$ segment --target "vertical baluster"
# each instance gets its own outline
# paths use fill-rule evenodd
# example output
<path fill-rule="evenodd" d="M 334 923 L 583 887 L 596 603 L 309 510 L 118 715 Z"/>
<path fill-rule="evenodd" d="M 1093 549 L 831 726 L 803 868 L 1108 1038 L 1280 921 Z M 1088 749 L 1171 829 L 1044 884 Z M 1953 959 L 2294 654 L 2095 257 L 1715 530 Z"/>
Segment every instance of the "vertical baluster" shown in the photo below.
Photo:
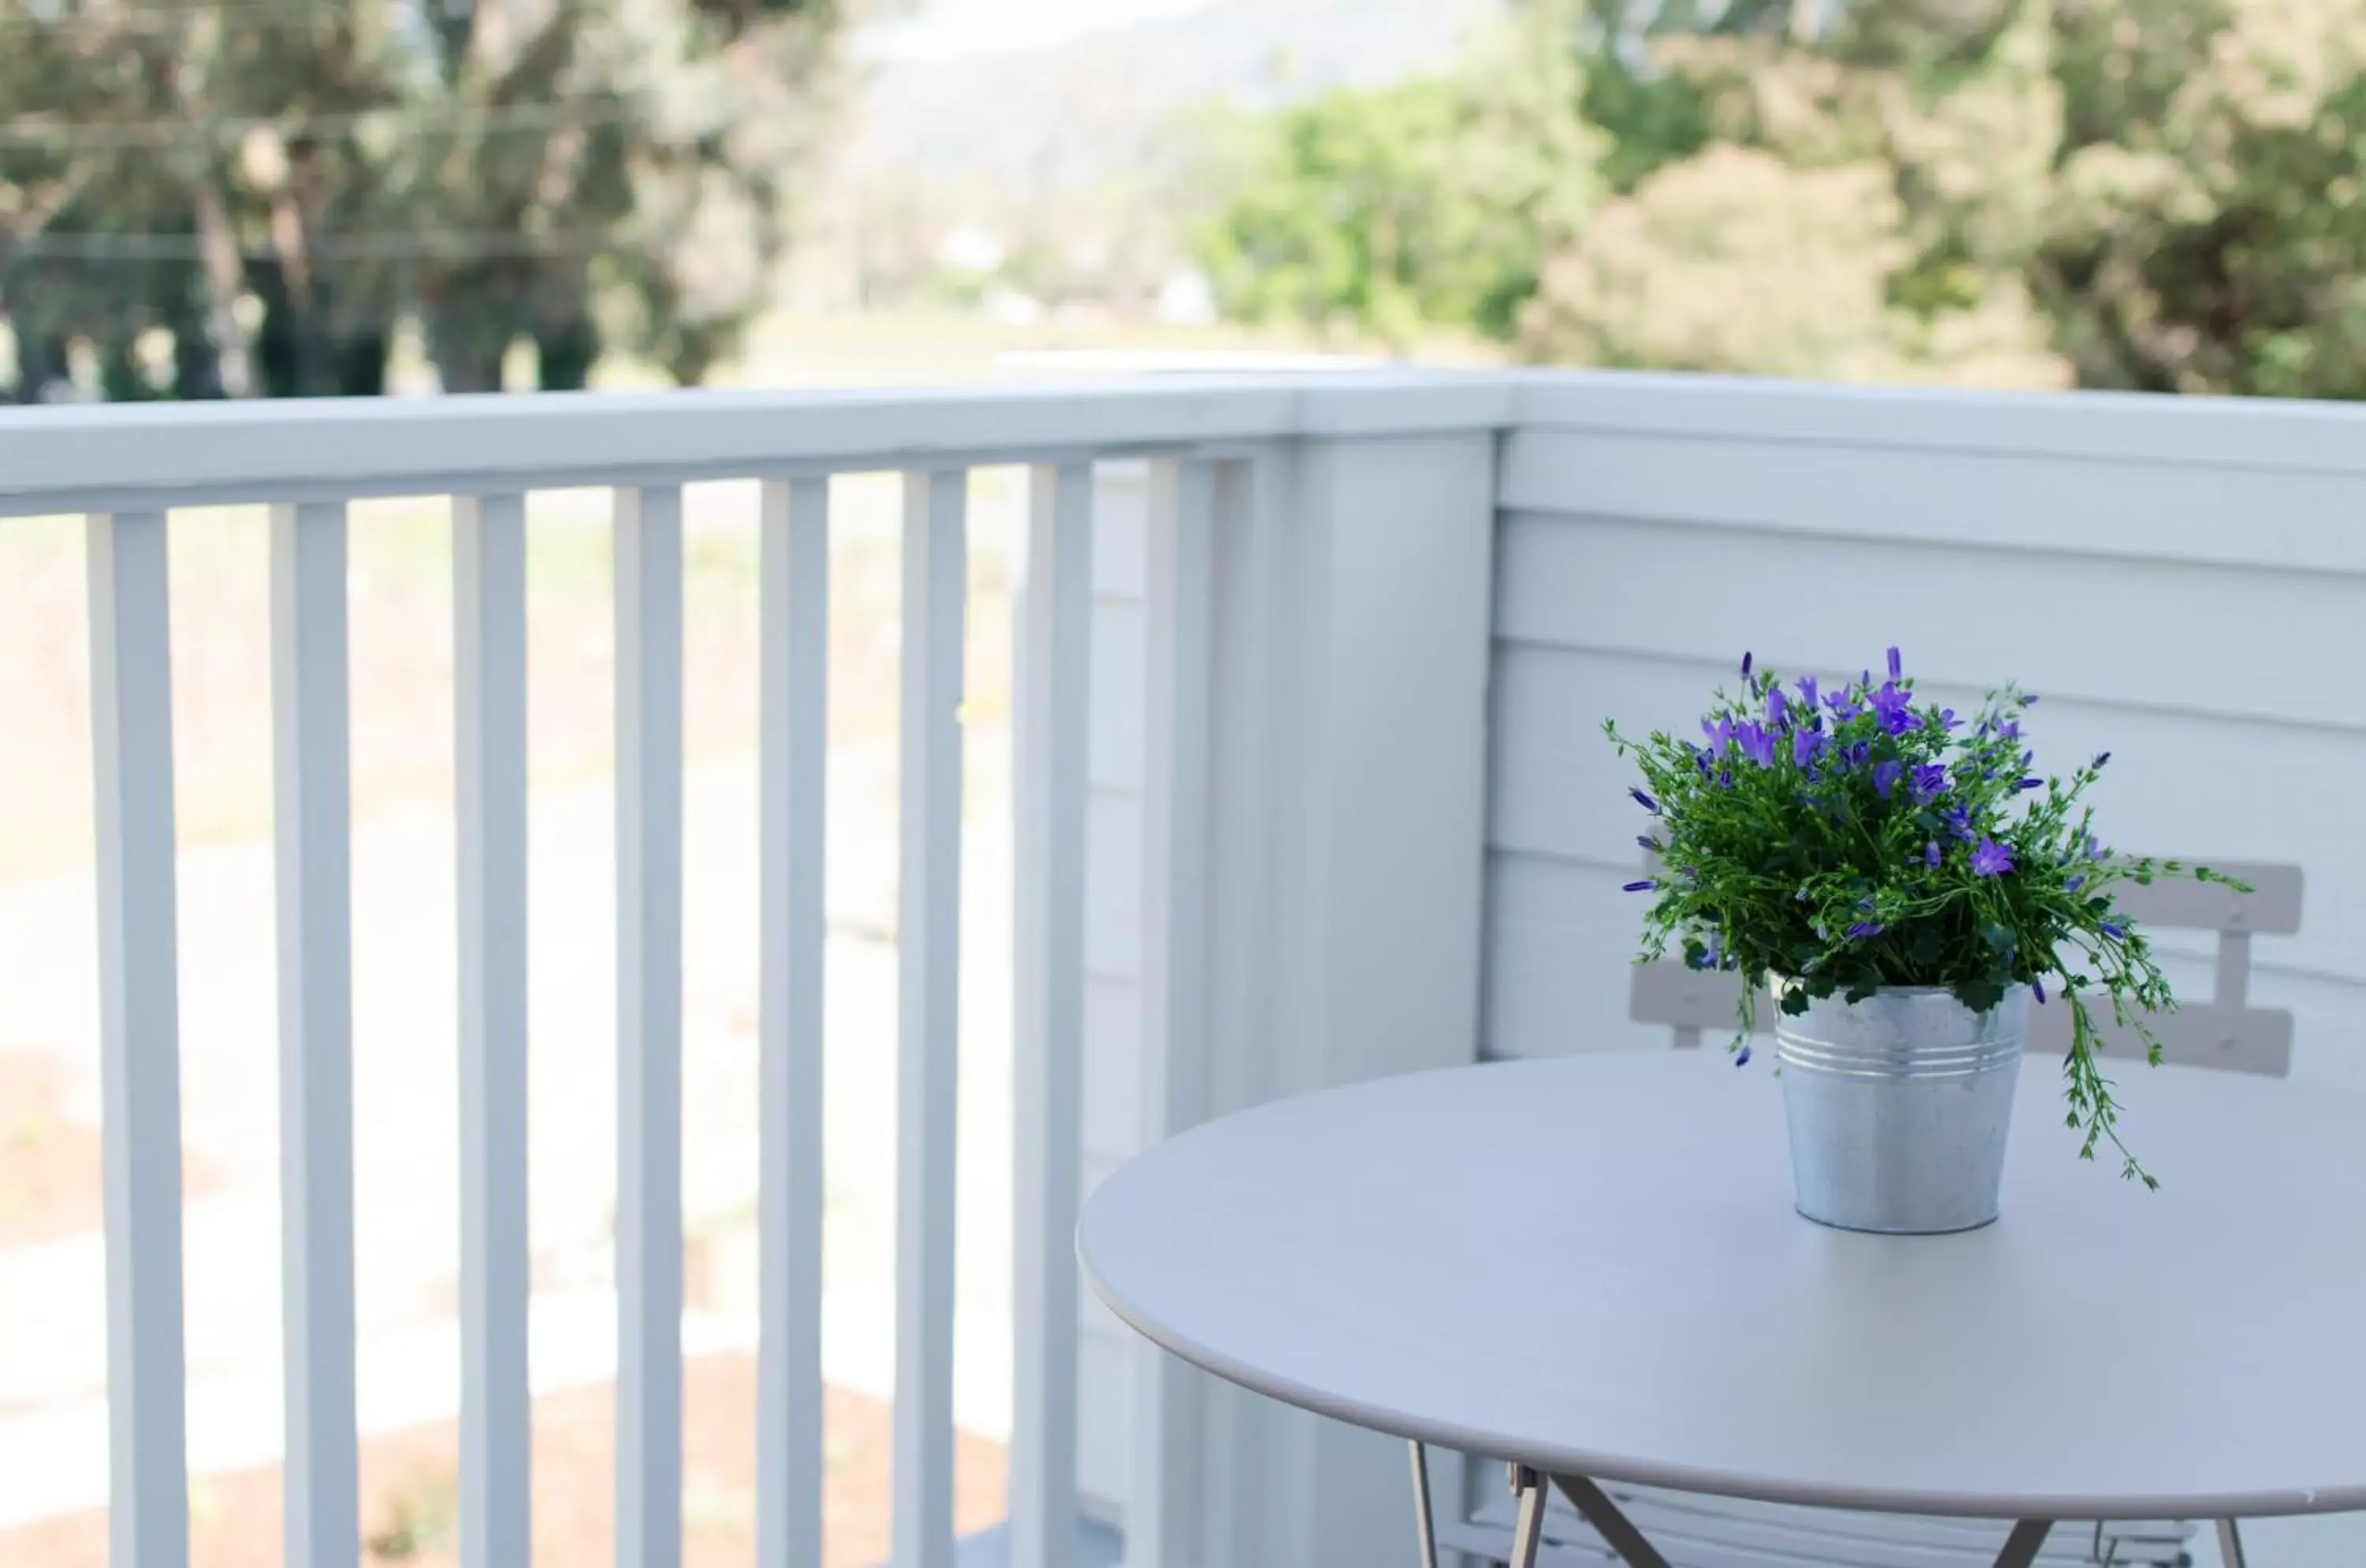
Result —
<path fill-rule="evenodd" d="M 458 1520 L 460 1568 L 513 1568 L 530 1560 L 531 1441 L 528 1345 L 529 1261 L 526 948 L 527 827 L 524 499 L 511 493 L 454 499 L 460 1106 L 462 1385 Z"/>
<path fill-rule="evenodd" d="M 288 1568 L 346 1568 L 357 1560 L 359 1530 L 355 1369 L 349 737 L 345 508 L 340 502 L 274 506 L 270 521 L 276 855 L 279 1002 L 286 1452 L 284 1536 Z"/>
<path fill-rule="evenodd" d="M 1080 1189 L 1086 800 L 1088 752 L 1093 471 L 1088 463 L 1031 471 L 1027 569 L 1017 641 L 1014 728 L 1017 1008 L 1014 1062 L 1014 1312 L 1017 1335 L 1010 1476 L 1010 1530 L 1014 1568 L 1068 1568 L 1075 1559 L 1077 1420 L 1078 1288 L 1072 1245 Z"/>
<path fill-rule="evenodd" d="M 681 1551 L 682 1225 L 681 1179 L 682 912 L 683 636 L 682 491 L 669 487 L 615 492 L 616 708 L 619 1016 L 617 1049 L 619 1145 L 616 1258 L 620 1338 L 617 1393 L 616 1549 L 620 1568 L 672 1568 Z"/>
<path fill-rule="evenodd" d="M 165 516 L 152 511 L 90 517 L 87 526 L 99 938 L 110 1457 L 109 1561 L 119 1568 L 185 1568 L 187 1557 L 187 1498 L 185 1415 L 174 802 Z"/>
<path fill-rule="evenodd" d="M 1143 1142 L 1150 1145 L 1200 1120 L 1203 1113 L 1208 951 L 1206 869 L 1211 852 L 1210 822 L 1215 475 L 1206 462 L 1173 459 L 1154 465 L 1148 543 L 1147 671 L 1148 753 L 1145 788 Z M 1129 1564 L 1155 1568 L 1193 1560 L 1195 1503 L 1200 1491 L 1195 1391 L 1188 1370 L 1145 1343 L 1136 1348 L 1136 1449 L 1127 1524 Z"/>
<path fill-rule="evenodd" d="M 761 1074 L 760 1224 L 761 1255 L 757 1560 L 761 1568 L 818 1568 L 821 1560 L 822 1413 L 820 1322 L 824 1185 L 822 1096 L 828 570 L 828 481 L 818 478 L 764 485 L 761 525 L 760 987 Z"/>
<path fill-rule="evenodd" d="M 952 1393 L 958 951 L 962 783 L 961 724 L 966 573 L 964 471 L 909 472 L 904 478 L 901 728 L 896 1366 L 894 1422 L 893 1551 L 895 1568 L 952 1568 Z"/>

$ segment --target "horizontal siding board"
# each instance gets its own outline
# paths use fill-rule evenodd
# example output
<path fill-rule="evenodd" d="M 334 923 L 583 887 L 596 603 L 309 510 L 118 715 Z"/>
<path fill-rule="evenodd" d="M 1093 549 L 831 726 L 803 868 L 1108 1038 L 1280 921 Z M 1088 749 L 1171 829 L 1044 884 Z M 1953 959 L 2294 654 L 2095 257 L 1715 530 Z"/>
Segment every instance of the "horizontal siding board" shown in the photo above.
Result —
<path fill-rule="evenodd" d="M 2108 462 L 2366 473 L 2366 411 L 2356 404 L 2092 392 L 2062 394 L 1797 383 L 1772 379 L 1660 374 L 1553 372 L 1531 375 L 1516 400 L 1514 425 L 1524 432 L 1552 428 L 1811 442 L 1829 446 L 2063 456 Z"/>
<path fill-rule="evenodd" d="M 2366 981 L 2366 837 L 2349 830 L 2347 804 L 2366 774 L 2366 735 L 2276 723 L 2191 717 L 2065 700 L 2045 700 L 2026 716 L 2040 763 L 2065 767 L 2106 748 L 2114 757 L 2096 796 L 2115 848 L 2202 860 L 2265 862 L 2305 868 L 2297 936 L 2261 938 L 2255 953 L 2262 969 L 2298 968 Z M 1633 732 L 1695 724 L 1707 692 L 1730 671 L 1704 661 L 1499 643 L 1495 659 L 1490 840 L 1493 846 L 1626 869 L 1641 861 L 1635 839 L 1648 823 L 1624 793 L 1634 778 L 1599 732 L 1606 715 Z M 1934 698 L 1958 704 L 1971 700 L 1968 687 L 1932 687 Z M 2270 781 L 2279 807 L 2262 809 L 2262 781 Z M 1779 641 L 1761 654 L 1787 667 Z"/>
<path fill-rule="evenodd" d="M 2366 533 L 2353 525 L 2366 510 L 2366 470 L 2342 473 L 2094 460 L 2085 457 L 1883 447 L 1729 436 L 1533 429 L 1508 436 L 1498 499 L 1507 508 L 1748 527 L 1774 532 L 2057 555 L 2069 554 L 2366 575 Z"/>
<path fill-rule="evenodd" d="M 2046 694 L 2366 731 L 2366 689 L 2355 678 L 2356 661 L 2324 656 L 2336 629 L 2366 624 L 2366 581 L 2067 557 L 2039 569 L 2010 552 L 1774 535 L 1745 528 L 1679 528 L 1637 519 L 1511 513 L 1501 523 L 1496 635 L 1516 640 L 1728 661 L 1748 648 L 1789 668 L 1861 670 L 1890 639 L 1905 642 L 1915 671 L 1928 681 L 1976 687 L 2011 676 Z"/>

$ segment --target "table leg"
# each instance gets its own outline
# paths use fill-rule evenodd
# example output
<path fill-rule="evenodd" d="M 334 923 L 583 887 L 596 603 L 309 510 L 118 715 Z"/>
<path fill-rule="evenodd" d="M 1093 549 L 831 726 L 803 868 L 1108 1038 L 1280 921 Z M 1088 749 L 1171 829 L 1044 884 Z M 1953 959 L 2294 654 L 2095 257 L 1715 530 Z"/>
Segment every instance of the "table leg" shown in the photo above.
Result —
<path fill-rule="evenodd" d="M 1547 1488 L 1544 1479 L 1538 1472 L 1516 1465 L 1514 1469 L 1515 1489 L 1519 1498 L 1519 1507 L 1515 1529 L 1513 1551 L 1508 1568 L 1535 1568 L 1540 1542 Z"/>
<path fill-rule="evenodd" d="M 1551 1480 L 1574 1505 L 1628 1568 L 1671 1568 L 1665 1558 L 1655 1549 L 1599 1484 L 1581 1476 L 1555 1475 Z"/>
<path fill-rule="evenodd" d="M 1995 1562 L 1995 1568 L 2030 1568 L 2052 1528 L 2053 1520 L 2022 1520 L 2014 1526 Z"/>
<path fill-rule="evenodd" d="M 1670 1564 L 1606 1491 L 1589 1478 L 1572 1475 L 1546 1475 L 1523 1465 L 1509 1466 L 1512 1489 L 1519 1504 L 1508 1568 L 1537 1568 L 1546 1500 L 1551 1488 L 1559 1487 L 1628 1568 L 1671 1568 Z M 1992 1568 L 2031 1568 L 2055 1524 L 2051 1519 L 2028 1519 L 2014 1524 Z M 1425 1568 L 1436 1568 L 1434 1524 L 1424 1449 L 1418 1442 L 1412 1445 L 1415 1506 Z M 2227 1568 L 2246 1568 L 2234 1520 L 2218 1522 L 2220 1546 Z"/>
<path fill-rule="evenodd" d="M 2221 1557 L 2225 1568 L 2246 1568 L 2246 1560 L 2236 1520 L 2230 1518 L 2222 1518 L 2216 1522 L 2216 1530 Z"/>
<path fill-rule="evenodd" d="M 1438 1568 L 1435 1523 L 1425 1446 L 1417 1440 L 1410 1443 L 1413 1492 L 1423 1568 Z"/>

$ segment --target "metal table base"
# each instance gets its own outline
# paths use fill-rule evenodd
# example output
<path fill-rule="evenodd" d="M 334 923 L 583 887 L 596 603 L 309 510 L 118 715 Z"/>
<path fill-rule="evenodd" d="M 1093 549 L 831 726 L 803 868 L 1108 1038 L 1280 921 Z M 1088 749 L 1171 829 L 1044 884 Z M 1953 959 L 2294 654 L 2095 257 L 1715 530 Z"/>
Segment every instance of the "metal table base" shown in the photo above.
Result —
<path fill-rule="evenodd" d="M 1525 1466 L 1508 1466 L 1511 1488 L 1519 1504 L 1508 1568 L 1535 1568 L 1541 1545 L 1545 1509 L 1549 1492 L 1556 1487 L 1578 1509 L 1618 1558 L 1631 1568 L 1673 1568 L 1601 1485 L 1585 1476 L 1550 1475 Z M 1423 1568 L 1439 1568 L 1435 1519 L 1425 1445 L 1411 1443 L 1413 1493 Z M 1992 1568 L 2031 1568 L 2056 1521 L 2028 1518 L 2013 1525 Z M 2236 1520 L 2216 1520 L 2216 1533 L 2225 1568 L 2245 1568 L 2245 1558 Z"/>

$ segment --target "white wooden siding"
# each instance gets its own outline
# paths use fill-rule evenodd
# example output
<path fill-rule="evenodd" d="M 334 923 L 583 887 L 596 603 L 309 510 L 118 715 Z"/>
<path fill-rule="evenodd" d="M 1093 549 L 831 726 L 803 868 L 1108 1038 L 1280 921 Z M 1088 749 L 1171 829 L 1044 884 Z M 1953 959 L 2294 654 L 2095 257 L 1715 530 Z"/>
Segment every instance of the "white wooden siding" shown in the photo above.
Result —
<path fill-rule="evenodd" d="M 1625 973 L 1641 908 L 1618 885 L 1631 876 L 1645 820 L 1623 794 L 1628 780 L 1598 730 L 1606 715 L 1632 731 L 1688 728 L 1746 649 L 1783 671 L 1853 674 L 1898 642 L 1926 692 L 1964 707 L 2008 678 L 2043 695 L 2028 722 L 2042 768 L 2063 769 L 2101 749 L 2115 756 L 2100 797 L 2112 841 L 2128 850 L 2303 863 L 2308 878 L 2301 933 L 2259 940 L 2254 1000 L 2295 1011 L 2295 1075 L 2366 1083 L 2366 842 L 2346 826 L 2366 759 L 2366 421 L 2352 411 L 2133 399 L 1990 398 L 1653 378 L 1572 378 L 1531 389 L 1501 469 L 1491 781 L 1487 1042 L 1493 1055 L 1522 1055 L 1665 1044 L 1665 1032 L 1627 1022 Z M 2174 978 L 2207 992 L 2207 942 L 2170 938 Z"/>

